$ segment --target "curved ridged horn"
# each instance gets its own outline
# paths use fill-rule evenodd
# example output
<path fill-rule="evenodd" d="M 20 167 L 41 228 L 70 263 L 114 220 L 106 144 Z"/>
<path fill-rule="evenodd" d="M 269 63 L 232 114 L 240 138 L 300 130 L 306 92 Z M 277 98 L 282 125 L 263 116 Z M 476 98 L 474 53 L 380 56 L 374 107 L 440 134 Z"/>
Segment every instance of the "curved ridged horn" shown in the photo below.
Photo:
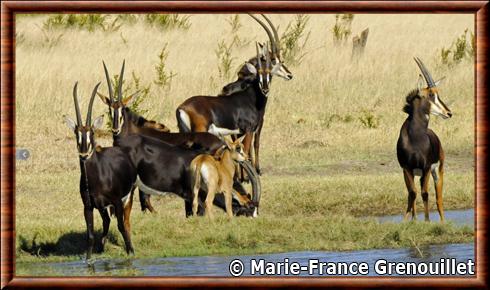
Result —
<path fill-rule="evenodd" d="M 279 58 L 280 56 L 280 41 L 277 30 L 273 24 L 270 19 L 263 14 L 261 14 L 266 21 L 267 21 L 271 28 L 273 32 L 275 40 L 275 44 L 277 55 Z"/>
<path fill-rule="evenodd" d="M 91 125 L 91 121 L 92 109 L 95 96 L 97 92 L 98 88 L 100 84 L 100 81 L 94 88 L 91 96 L 88 108 L 86 123 L 86 126 L 90 126 Z"/>
<path fill-rule="evenodd" d="M 267 34 L 271 43 L 272 47 L 272 52 L 274 56 L 277 56 L 277 51 L 273 36 L 269 29 L 267 27 L 263 22 L 253 15 L 252 14 L 248 14 L 254 19 L 263 27 Z"/>
<path fill-rule="evenodd" d="M 431 75 L 425 66 L 419 58 L 415 57 L 414 58 L 421 71 L 423 76 L 426 81 L 429 88 L 435 87 L 435 83 Z"/>
<path fill-rule="evenodd" d="M 259 45 L 256 41 L 256 48 L 257 56 L 257 60 L 258 74 L 261 75 L 262 71 L 262 66 L 260 57 L 259 46 Z"/>
<path fill-rule="evenodd" d="M 83 125 L 81 119 L 81 114 L 78 101 L 77 90 L 78 81 L 77 81 L 74 86 L 73 91 L 73 95 L 75 107 L 77 123 L 78 126 L 82 126 Z"/>
<path fill-rule="evenodd" d="M 261 194 L 261 184 L 260 179 L 256 172 L 256 171 L 249 161 L 244 161 L 240 163 L 243 167 L 245 170 L 251 181 L 253 186 L 252 187 L 253 192 L 252 193 L 252 200 L 255 206 L 258 207 L 260 202 Z"/>
<path fill-rule="evenodd" d="M 123 78 L 125 66 L 125 60 L 123 60 L 123 62 L 119 78 L 118 85 L 118 101 L 122 101 L 122 88 Z"/>
<path fill-rule="evenodd" d="M 270 55 L 268 53 L 266 56 L 266 67 L 265 69 L 267 73 L 270 73 L 271 61 Z M 266 51 L 268 51 L 268 45 L 266 42 L 265 47 Z"/>
<path fill-rule="evenodd" d="M 113 102 L 114 98 L 113 90 L 111 81 L 106 65 L 104 61 L 103 62 L 103 63 L 106 79 L 108 86 L 109 94 L 109 98 L 111 103 Z"/>

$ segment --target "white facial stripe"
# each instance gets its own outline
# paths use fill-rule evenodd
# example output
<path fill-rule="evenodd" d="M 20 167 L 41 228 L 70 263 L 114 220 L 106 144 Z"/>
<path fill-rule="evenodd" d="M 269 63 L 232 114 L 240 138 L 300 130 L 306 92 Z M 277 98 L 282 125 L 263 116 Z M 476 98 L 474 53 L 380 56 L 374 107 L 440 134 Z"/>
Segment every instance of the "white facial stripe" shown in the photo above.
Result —
<path fill-rule="evenodd" d="M 288 74 L 284 68 L 281 63 L 275 64 L 271 72 L 272 74 L 282 78 L 288 79 Z"/>
<path fill-rule="evenodd" d="M 82 134 L 80 131 L 78 134 L 78 144 L 81 145 L 82 143 Z"/>

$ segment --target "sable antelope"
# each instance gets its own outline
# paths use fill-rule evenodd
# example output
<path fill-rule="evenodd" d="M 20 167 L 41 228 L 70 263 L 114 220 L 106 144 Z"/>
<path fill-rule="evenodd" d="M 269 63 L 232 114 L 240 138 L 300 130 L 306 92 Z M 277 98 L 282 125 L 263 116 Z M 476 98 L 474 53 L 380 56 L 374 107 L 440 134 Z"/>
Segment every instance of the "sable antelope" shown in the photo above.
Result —
<path fill-rule="evenodd" d="M 221 92 L 218 96 L 225 96 L 233 94 L 237 92 L 243 91 L 252 85 L 256 77 L 257 73 L 255 66 L 248 62 L 245 63 L 241 68 L 238 73 L 238 79 L 235 81 L 224 86 Z"/>
<path fill-rule="evenodd" d="M 199 153 L 203 153 L 213 154 L 225 144 L 216 136 L 206 132 L 194 133 L 172 133 L 156 128 L 152 125 L 147 125 L 151 122 L 131 111 L 127 106 L 136 93 L 124 98 L 122 95 L 122 87 L 125 63 L 123 62 L 119 79 L 116 98 L 114 93 L 106 65 L 103 62 L 106 79 L 108 86 L 109 98 L 101 94 L 99 96 L 105 104 L 109 106 L 109 110 L 113 121 L 112 126 L 114 144 L 116 147 L 119 139 L 127 137 L 131 135 L 138 134 L 157 139 L 170 145 L 179 146 L 185 149 L 192 149 Z M 253 203 L 257 203 L 260 197 L 260 185 L 257 176 L 254 176 L 252 167 L 245 162 L 244 166 L 247 171 L 253 177 Z M 139 187 L 142 210 L 148 209 L 154 211 L 151 205 L 149 195 L 145 194 L 143 189 Z M 234 211 L 238 214 L 252 215 L 253 207 L 249 208 L 244 208 L 238 205 L 234 207 Z M 192 215 L 192 201 L 185 199 L 186 216 Z M 239 182 L 235 182 L 234 188 L 242 195 L 246 195 L 246 192 Z M 225 207 L 222 197 L 218 196 L 215 201 L 219 207 Z M 252 202 L 249 200 L 246 206 L 251 206 Z M 160 124 L 159 127 L 166 127 Z"/>
<path fill-rule="evenodd" d="M 190 165 L 191 175 L 191 183 L 193 190 L 193 214 L 197 214 L 198 204 L 198 194 L 203 187 L 207 193 L 205 204 L 205 213 L 212 219 L 212 207 L 215 195 L 221 192 L 224 194 L 226 211 L 230 219 L 233 215 L 232 208 L 232 199 L 233 179 L 235 175 L 235 162 L 244 162 L 247 158 L 243 151 L 241 142 L 245 136 L 238 139 L 233 142 L 228 136 L 224 136 L 224 142 L 227 144 L 221 148 L 215 155 L 219 156 L 220 160 L 218 161 L 212 156 L 208 154 L 203 154 L 199 155 L 193 159 Z M 240 194 L 236 196 L 240 199 Z"/>
<path fill-rule="evenodd" d="M 191 204 L 191 209 L 193 197 L 192 193 L 190 164 L 195 157 L 203 153 L 198 151 L 171 145 L 154 138 L 138 134 L 133 134 L 116 140 L 117 145 L 127 154 L 137 170 L 137 176 L 135 184 L 147 194 L 162 195 L 166 195 L 170 193 L 176 194 Z M 242 197 L 239 202 L 247 203 L 251 201 Z M 247 204 L 240 204 L 244 206 Z"/>
<path fill-rule="evenodd" d="M 124 239 L 127 254 L 134 252 L 130 236 L 130 216 L 133 194 L 133 185 L 136 179 L 136 170 L 126 155 L 120 148 L 114 147 L 102 148 L 96 146 L 94 134 L 95 130 L 101 127 L 103 123 L 103 116 L 97 117 L 92 125 L 91 118 L 93 102 L 100 83 L 95 86 L 89 103 L 85 125 L 83 125 L 77 96 L 77 82 L 74 86 L 73 93 L 76 115 L 76 123 L 69 116 L 64 116 L 67 126 L 75 133 L 79 157 L 81 174 L 80 179 L 80 192 L 84 208 L 84 215 L 87 228 L 87 237 L 88 245 L 86 259 L 90 260 L 94 245 L 94 232 L 93 209 L 97 208 L 103 220 L 102 246 L 105 243 L 110 223 L 110 218 L 107 209 L 108 205 L 114 207 L 119 229 Z"/>
<path fill-rule="evenodd" d="M 428 128 L 430 113 L 445 119 L 449 118 L 453 115 L 450 110 L 443 102 L 440 98 L 437 87 L 442 79 L 438 81 L 434 81 L 431 75 L 425 66 L 419 58 L 414 58 L 421 71 L 426 83 L 427 87 L 424 87 L 422 76 L 419 77 L 418 88 L 409 93 L 406 98 L 406 102 L 403 111 L 409 115 L 401 127 L 399 138 L 397 144 L 397 157 L 400 165 L 403 169 L 404 178 L 408 192 L 408 204 L 404 220 L 408 219 L 409 213 L 412 212 L 412 219 L 416 219 L 415 201 L 417 193 L 414 181 L 414 175 L 420 176 L 421 193 L 425 209 L 425 220 L 429 222 L 428 194 L 429 174 L 431 173 L 435 184 L 436 200 L 438 210 L 441 222 L 445 221 L 442 200 L 443 177 L 444 171 L 443 169 L 445 156 L 441 143 L 438 137 L 432 130 Z M 439 163 L 438 172 L 436 172 L 437 163 Z"/>
<path fill-rule="evenodd" d="M 250 85 L 239 72 L 239 79 L 234 83 L 227 85 L 223 90 L 224 95 L 218 98 L 211 96 L 195 96 L 188 99 L 177 108 L 176 113 L 179 130 L 183 132 L 209 132 L 210 126 L 214 123 L 213 134 L 245 134 L 244 145 L 245 151 L 249 156 L 252 139 L 254 143 L 253 148 L 255 152 L 251 157 L 257 172 L 260 173 L 259 158 L 260 137 L 270 83 L 274 74 L 289 81 L 293 77 L 291 73 L 281 61 L 279 36 L 276 29 L 272 23 L 266 16 L 262 15 L 269 25 L 273 32 L 260 20 L 253 15 L 249 15 L 263 27 L 269 38 L 271 46 L 270 52 L 267 44 L 262 46 L 256 45 L 257 55 L 245 63 L 241 70 L 246 70 L 252 74 Z M 228 90 L 230 85 L 237 89 L 237 83 L 239 88 L 244 83 L 243 90 Z"/>

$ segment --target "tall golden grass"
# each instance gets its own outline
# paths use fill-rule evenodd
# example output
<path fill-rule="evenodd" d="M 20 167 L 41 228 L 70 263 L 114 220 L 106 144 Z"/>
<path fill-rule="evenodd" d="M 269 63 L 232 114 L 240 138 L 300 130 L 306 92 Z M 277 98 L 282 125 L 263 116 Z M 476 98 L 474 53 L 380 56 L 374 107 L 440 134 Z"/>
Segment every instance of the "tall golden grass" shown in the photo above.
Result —
<path fill-rule="evenodd" d="M 329 157 L 349 159 L 349 153 L 392 153 L 400 125 L 406 116 L 401 110 L 406 93 L 415 87 L 419 71 L 412 56 L 420 56 L 436 78 L 447 76 L 446 80 L 440 87 L 441 95 L 454 112 L 454 118 L 445 122 L 432 117 L 431 125 L 440 136 L 446 149 L 457 154 L 472 154 L 474 109 L 473 62 L 467 61 L 450 70 L 438 64 L 439 48 L 448 46 L 464 29 L 473 27 L 473 17 L 469 15 L 420 15 L 356 15 L 352 27 L 354 34 L 369 26 L 370 32 L 365 54 L 360 62 L 351 62 L 351 46 L 339 47 L 333 45 L 331 29 L 334 23 L 334 15 L 312 15 L 307 29 L 312 31 L 306 49 L 307 55 L 299 66 L 290 67 L 295 79 L 288 82 L 278 78 L 274 79 L 267 109 L 262 148 L 266 161 L 270 152 L 286 152 L 309 141 L 325 145 L 322 151 L 330 152 Z M 118 32 L 111 33 L 64 30 L 59 44 L 51 48 L 41 47 L 42 35 L 39 28 L 44 17 L 23 18 L 17 23 L 16 32 L 24 34 L 25 40 L 16 50 L 16 146 L 32 148 L 33 161 L 39 158 L 44 163 L 53 158 L 67 158 L 74 154 L 70 133 L 61 121 L 62 114 L 74 114 L 71 93 L 74 82 L 79 80 L 83 107 L 93 86 L 104 78 L 101 62 L 105 60 L 113 74 L 118 74 L 123 58 L 127 61 L 126 79 L 130 80 L 130 72 L 134 71 L 144 84 L 151 84 L 156 77 L 155 67 L 161 47 L 167 42 L 169 54 L 166 67 L 176 74 L 169 90 L 162 90 L 152 84 L 151 97 L 144 105 L 155 118 L 176 130 L 174 110 L 185 98 L 200 94 L 215 95 L 228 80 L 219 80 L 215 52 L 218 41 L 229 36 L 228 15 L 192 15 L 192 26 L 188 31 L 176 30 L 163 32 L 145 25 L 125 26 Z M 240 37 L 261 41 L 268 39 L 263 30 L 250 18 L 244 15 L 240 18 L 243 26 L 239 32 Z M 253 44 L 233 51 L 235 68 L 253 55 L 255 51 Z M 379 128 L 366 129 L 358 120 L 366 110 L 380 119 Z M 272 15 L 273 21 L 283 29 L 294 15 Z M 95 113 L 102 114 L 107 109 L 100 101 L 95 104 Z M 351 116 L 352 122 L 340 122 L 333 114 L 343 117 Z M 100 91 L 107 92 L 104 82 Z M 53 157 L 49 152 L 56 152 Z"/>

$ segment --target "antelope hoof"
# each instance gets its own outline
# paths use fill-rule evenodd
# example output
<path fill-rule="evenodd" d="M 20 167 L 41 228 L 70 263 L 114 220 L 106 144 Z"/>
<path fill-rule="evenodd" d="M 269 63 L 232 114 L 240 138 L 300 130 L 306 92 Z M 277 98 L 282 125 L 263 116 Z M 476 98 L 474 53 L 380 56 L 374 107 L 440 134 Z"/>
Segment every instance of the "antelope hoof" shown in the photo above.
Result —
<path fill-rule="evenodd" d="M 131 246 L 127 248 L 126 251 L 129 256 L 134 256 L 135 254 L 134 250 L 132 246 Z"/>
<path fill-rule="evenodd" d="M 94 265 L 96 260 L 95 258 L 87 257 L 85 260 L 85 261 L 88 266 L 92 266 Z"/>

